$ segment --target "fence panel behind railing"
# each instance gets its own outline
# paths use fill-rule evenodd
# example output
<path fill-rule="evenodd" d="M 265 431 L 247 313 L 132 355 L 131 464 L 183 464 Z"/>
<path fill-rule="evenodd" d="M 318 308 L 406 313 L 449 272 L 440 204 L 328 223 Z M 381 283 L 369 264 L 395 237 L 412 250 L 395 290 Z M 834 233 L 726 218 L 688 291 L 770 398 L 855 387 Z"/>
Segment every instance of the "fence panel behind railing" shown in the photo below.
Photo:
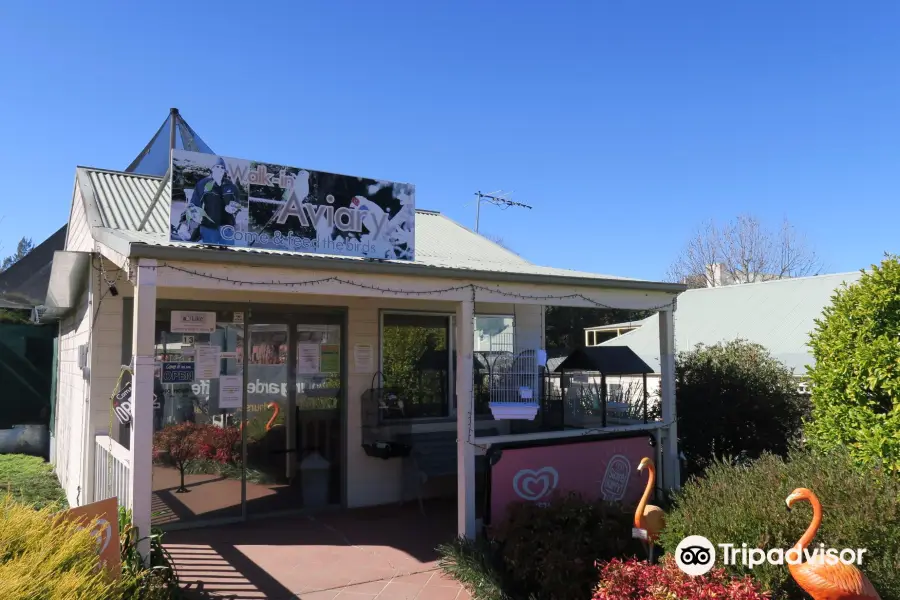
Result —
<path fill-rule="evenodd" d="M 94 456 L 93 501 L 98 501 L 117 496 L 119 507 L 128 507 L 131 484 L 130 452 L 117 442 L 104 435 L 95 436 Z"/>

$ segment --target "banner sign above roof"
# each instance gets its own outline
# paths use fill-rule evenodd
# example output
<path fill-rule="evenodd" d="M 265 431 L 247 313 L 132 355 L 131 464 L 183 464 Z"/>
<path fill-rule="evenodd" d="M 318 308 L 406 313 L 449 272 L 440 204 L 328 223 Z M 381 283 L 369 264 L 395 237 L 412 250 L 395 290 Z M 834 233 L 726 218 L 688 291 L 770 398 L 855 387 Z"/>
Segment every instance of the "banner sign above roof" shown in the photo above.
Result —
<path fill-rule="evenodd" d="M 173 150 L 170 214 L 170 240 L 216 246 L 228 246 L 381 259 L 414 260 L 415 230 L 415 189 L 413 185 L 323 172 L 182 150 Z"/>

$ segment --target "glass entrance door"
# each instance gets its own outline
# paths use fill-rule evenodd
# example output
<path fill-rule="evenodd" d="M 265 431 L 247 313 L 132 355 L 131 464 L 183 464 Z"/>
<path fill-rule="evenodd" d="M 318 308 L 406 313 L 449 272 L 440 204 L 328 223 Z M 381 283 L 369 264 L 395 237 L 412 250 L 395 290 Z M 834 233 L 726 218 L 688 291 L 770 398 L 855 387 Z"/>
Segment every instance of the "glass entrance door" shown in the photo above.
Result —
<path fill-rule="evenodd" d="M 254 313 L 249 324 L 249 343 L 247 389 L 247 493 L 248 513 L 255 515 L 340 504 L 343 459 L 341 366 L 342 362 L 342 314 L 278 314 Z"/>
<path fill-rule="evenodd" d="M 297 435 L 299 452 L 297 468 L 304 483 L 304 505 L 317 506 L 341 504 L 341 467 L 344 449 L 341 422 L 342 377 L 341 370 L 341 324 L 298 323 L 295 328 L 296 339 L 297 367 L 295 377 L 297 396 Z"/>
<path fill-rule="evenodd" d="M 236 319 L 231 311 L 214 311 L 216 326 L 212 333 L 181 333 L 171 331 L 171 315 L 162 309 L 157 316 L 155 354 L 157 365 L 154 381 L 152 503 L 154 526 L 178 526 L 238 519 L 242 517 L 241 404 L 240 384 L 243 378 L 242 350 L 244 343 L 243 317 Z"/>

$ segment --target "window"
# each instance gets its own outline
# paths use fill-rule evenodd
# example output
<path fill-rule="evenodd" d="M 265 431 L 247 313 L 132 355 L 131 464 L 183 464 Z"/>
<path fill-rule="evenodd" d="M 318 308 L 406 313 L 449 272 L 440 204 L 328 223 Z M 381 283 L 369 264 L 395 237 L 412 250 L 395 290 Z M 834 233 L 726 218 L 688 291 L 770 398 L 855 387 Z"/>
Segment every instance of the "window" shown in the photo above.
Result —
<path fill-rule="evenodd" d="M 595 344 L 595 332 L 590 330 L 587 334 L 587 345 L 590 346 L 594 346 Z"/>
<path fill-rule="evenodd" d="M 450 416 L 453 367 L 451 321 L 450 316 L 442 315 L 395 313 L 384 313 L 382 323 L 382 374 L 385 387 L 394 387 L 403 391 L 406 402 L 405 413 L 408 418 L 427 418 Z"/>
<path fill-rule="evenodd" d="M 475 410 L 476 415 L 490 415 L 490 385 L 489 372 L 498 354 L 504 352 L 512 352 L 516 351 L 515 338 L 515 317 L 508 315 L 477 315 L 475 319 L 475 330 L 473 375 L 474 379 L 473 383 Z"/>
<path fill-rule="evenodd" d="M 474 348 L 475 352 L 511 352 L 515 350 L 514 337 L 514 318 L 510 316 L 475 316 L 475 337 Z"/>
<path fill-rule="evenodd" d="M 604 331 L 606 332 L 597 331 L 595 336 L 594 345 L 599 345 L 606 341 L 617 337 L 617 331 Z"/>

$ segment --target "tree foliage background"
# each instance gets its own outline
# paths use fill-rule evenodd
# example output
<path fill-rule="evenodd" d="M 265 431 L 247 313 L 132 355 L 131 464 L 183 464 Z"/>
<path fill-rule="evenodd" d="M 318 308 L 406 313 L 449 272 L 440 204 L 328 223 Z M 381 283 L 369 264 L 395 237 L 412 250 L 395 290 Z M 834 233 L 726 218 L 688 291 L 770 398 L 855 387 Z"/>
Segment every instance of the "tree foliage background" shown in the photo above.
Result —
<path fill-rule="evenodd" d="M 17 245 L 16 251 L 12 255 L 5 257 L 0 265 L 0 272 L 6 271 L 9 268 L 30 252 L 34 247 L 31 238 L 22 237 Z"/>
<path fill-rule="evenodd" d="M 447 355 L 447 330 L 437 327 L 420 327 L 389 325 L 383 327 L 382 351 L 383 355 L 383 378 L 385 387 L 396 388 L 403 391 L 404 399 L 413 405 L 407 407 L 418 416 L 443 416 L 418 413 L 437 410 L 444 400 L 442 396 L 446 389 L 446 380 L 449 357 Z M 419 364 L 427 361 L 428 365 Z"/>
<path fill-rule="evenodd" d="M 803 419 L 808 413 L 808 401 L 798 390 L 792 371 L 770 355 L 765 346 L 741 340 L 707 346 L 699 345 L 692 350 L 680 353 L 676 359 L 676 396 L 679 438 L 687 461 L 685 476 L 699 474 L 716 458 L 756 459 L 766 451 L 783 457 L 800 435 Z"/>
<path fill-rule="evenodd" d="M 30 238 L 22 237 L 18 243 L 15 253 L 4 258 L 0 264 L 0 273 L 4 272 L 30 252 L 33 248 L 33 244 Z M 10 309 L 0 309 L 0 322 L 11 323 L 29 323 L 30 321 L 27 311 L 23 311 Z M 0 294 L 6 290 L 0 289 Z"/>
<path fill-rule="evenodd" d="M 880 265 L 863 274 L 857 282 L 836 292 L 830 306 L 826 307 L 811 336 L 810 344 L 815 358 L 814 366 L 809 369 L 812 398 L 812 418 L 805 430 L 810 443 L 821 448 L 847 447 L 855 459 L 868 466 L 882 465 L 889 470 L 900 472 L 900 259 L 895 255 L 888 255 Z"/>
<path fill-rule="evenodd" d="M 701 225 L 694 233 L 670 267 L 668 275 L 672 281 L 682 282 L 693 288 L 700 288 L 813 275 L 821 271 L 822 265 L 812 247 L 787 219 L 778 228 L 769 228 L 752 215 L 741 215 L 723 225 L 710 221 Z M 720 266 L 724 283 L 712 269 L 715 264 Z"/>

